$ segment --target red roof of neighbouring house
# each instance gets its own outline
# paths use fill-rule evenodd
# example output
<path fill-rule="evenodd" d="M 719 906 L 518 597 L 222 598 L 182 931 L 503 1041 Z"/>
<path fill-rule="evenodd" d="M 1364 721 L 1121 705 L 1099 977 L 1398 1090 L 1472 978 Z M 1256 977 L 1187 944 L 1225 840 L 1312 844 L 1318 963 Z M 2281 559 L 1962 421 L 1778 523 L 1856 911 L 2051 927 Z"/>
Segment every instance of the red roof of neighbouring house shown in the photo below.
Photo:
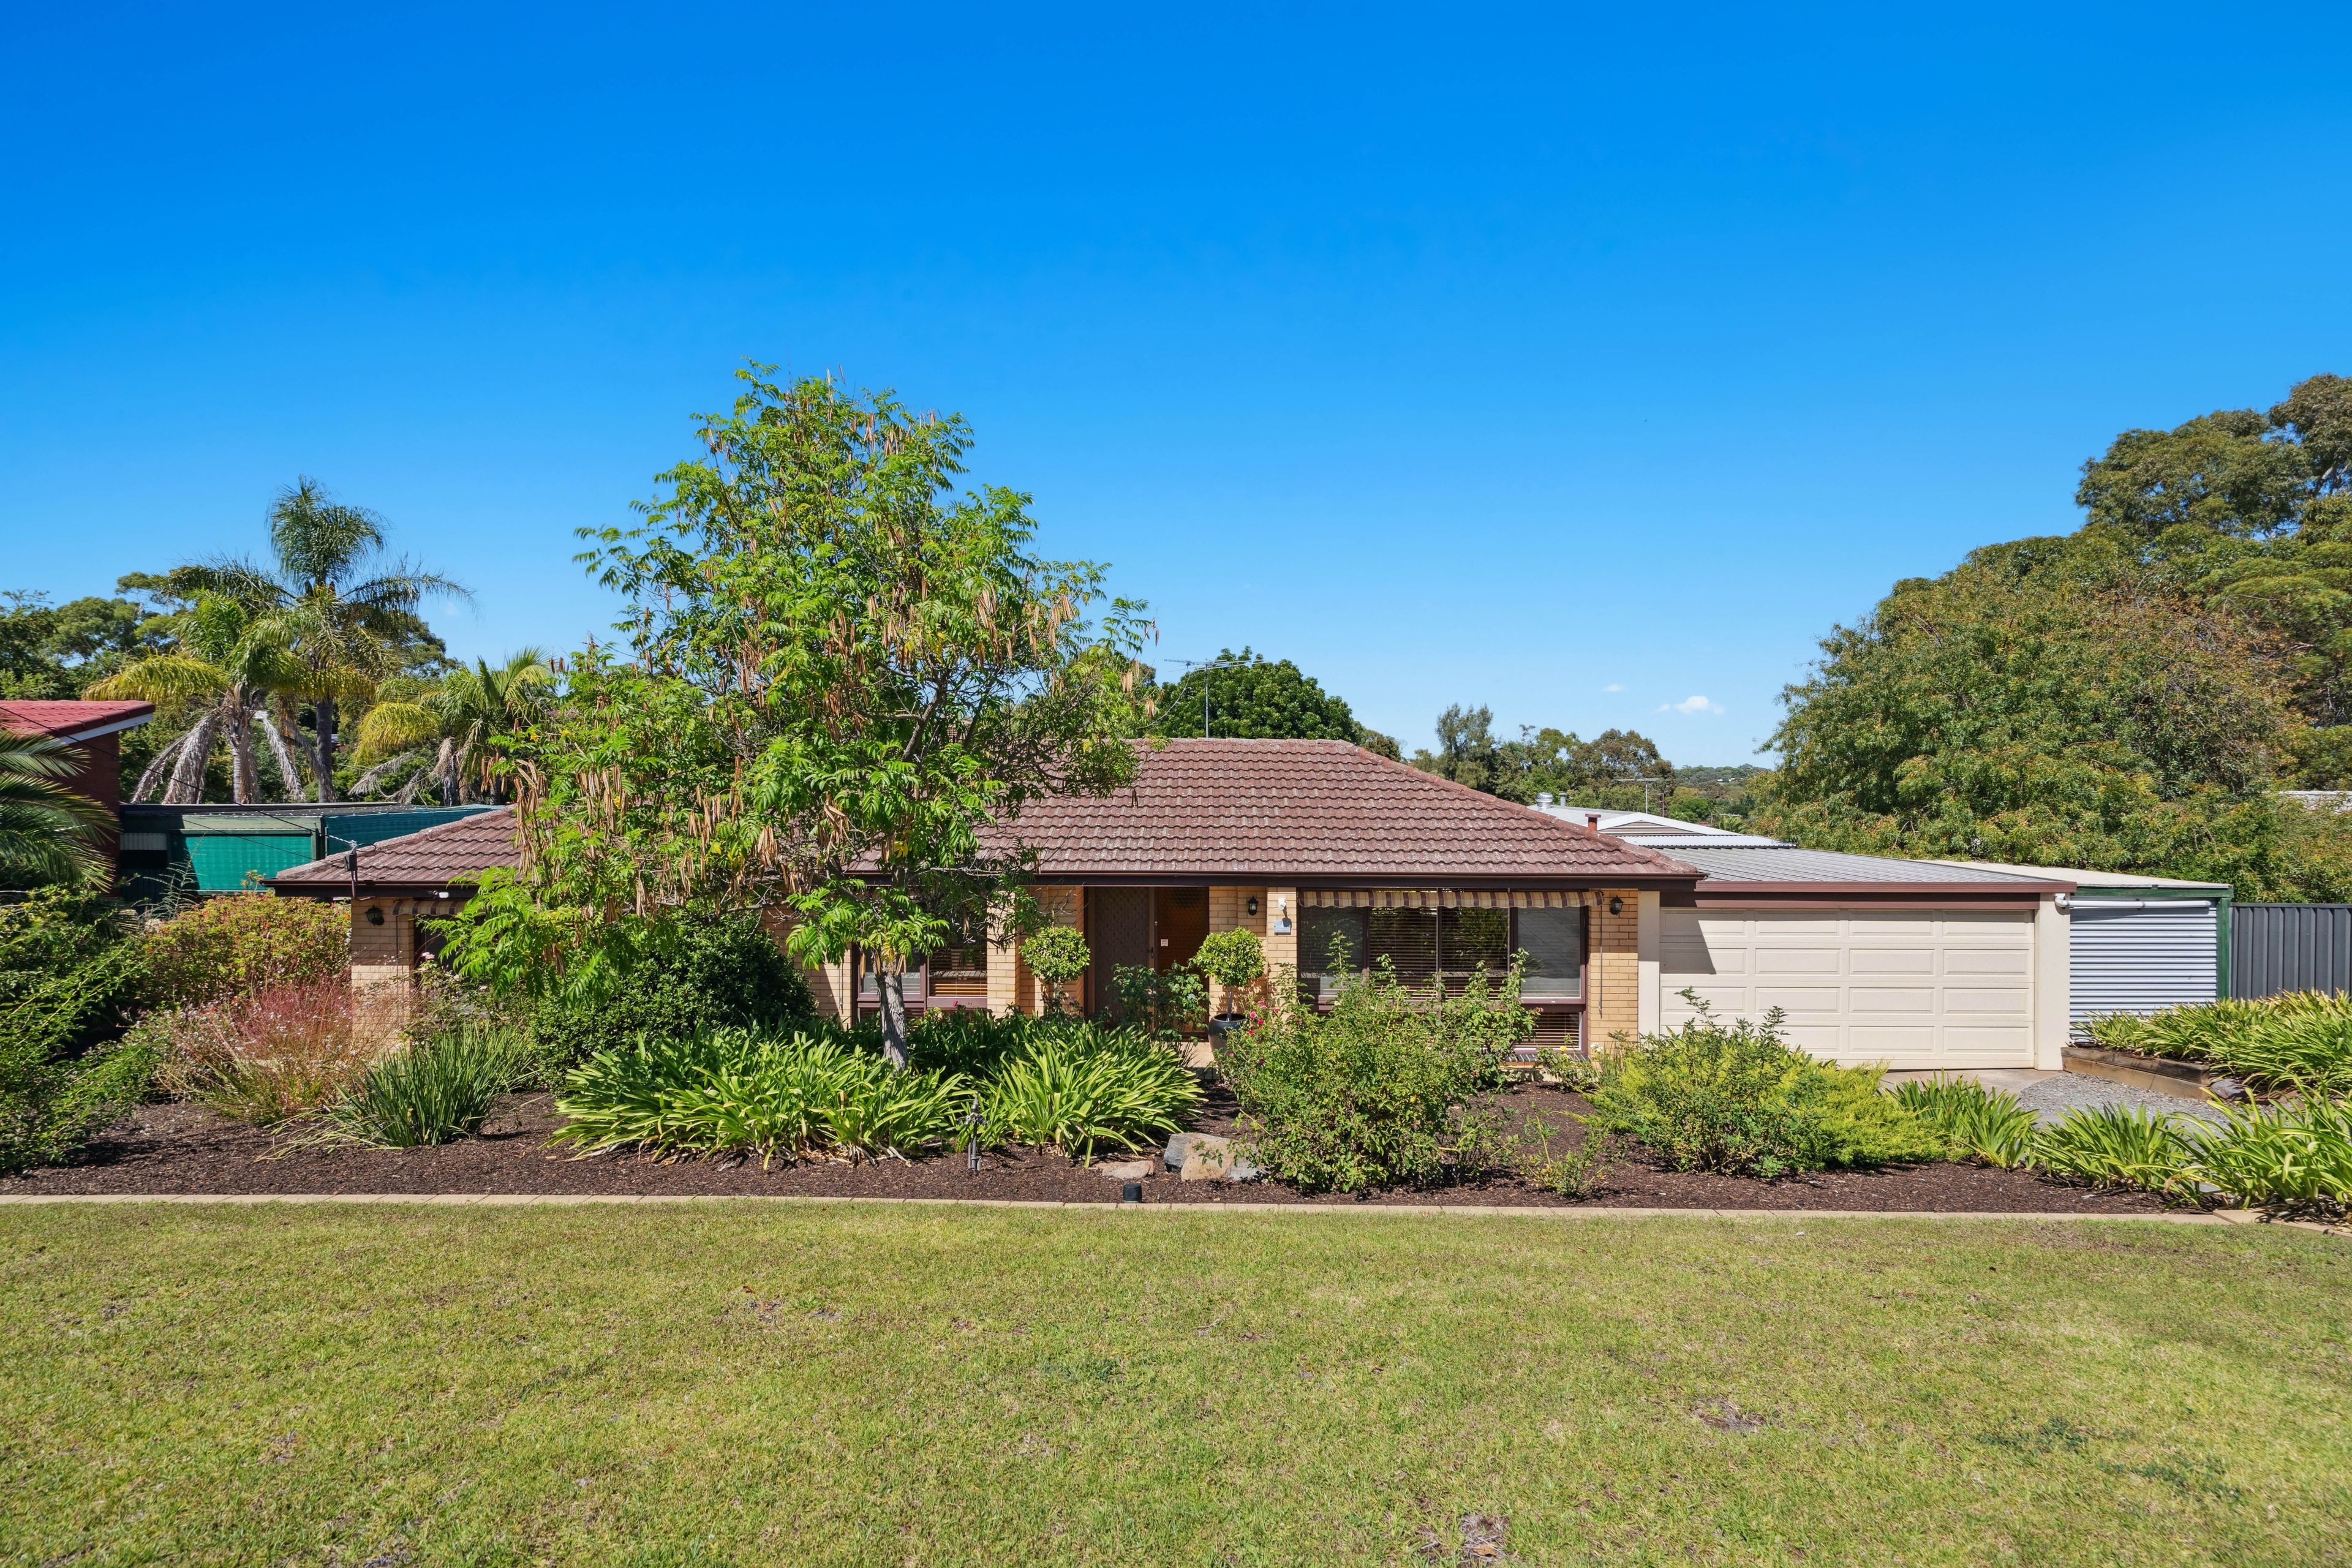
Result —
<path fill-rule="evenodd" d="M 985 846 L 999 854 L 1018 844 L 1037 853 L 1040 875 L 1060 881 L 1207 876 L 1280 881 L 1575 882 L 1688 880 L 1700 873 L 1658 851 L 1639 847 L 1335 741 L 1208 739 L 1139 745 L 1134 784 L 1108 797 L 1051 797 L 1032 802 L 1013 820 L 982 836 Z"/>
<path fill-rule="evenodd" d="M 30 700 L 0 700 L 0 727 L 24 733 L 37 734 L 66 742 L 89 740 L 146 723 L 155 712 L 152 702 Z"/>
<path fill-rule="evenodd" d="M 512 807 L 476 814 L 359 848 L 358 881 L 362 888 L 440 888 L 473 879 L 489 868 L 518 868 L 521 863 Z M 349 851 L 340 851 L 325 858 L 296 866 L 266 879 L 270 886 L 291 890 L 333 890 L 349 887 L 353 878 Z"/>
<path fill-rule="evenodd" d="M 1061 882 L 1227 879 L 1307 883 L 1432 885 L 1538 883 L 1593 885 L 1696 880 L 1699 871 L 1656 850 L 1640 847 L 1333 741 L 1210 739 L 1139 745 L 1134 784 L 1107 797 L 1061 796 L 1032 801 L 1016 819 L 982 831 L 983 847 L 996 855 L 1024 847 L 1035 853 L 1039 876 Z M 439 887 L 520 863 L 511 807 L 465 818 L 362 848 L 358 879 L 362 888 Z M 281 872 L 268 882 L 287 890 L 331 891 L 351 881 L 349 859 L 341 853 Z"/>

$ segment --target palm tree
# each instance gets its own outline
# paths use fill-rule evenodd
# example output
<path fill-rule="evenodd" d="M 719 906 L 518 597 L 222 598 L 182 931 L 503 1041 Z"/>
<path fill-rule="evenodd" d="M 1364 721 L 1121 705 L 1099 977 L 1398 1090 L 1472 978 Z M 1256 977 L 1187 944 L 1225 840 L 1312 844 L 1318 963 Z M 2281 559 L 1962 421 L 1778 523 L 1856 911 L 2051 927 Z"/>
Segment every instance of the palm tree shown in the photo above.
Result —
<path fill-rule="evenodd" d="M 527 648 L 509 655 L 495 668 L 478 658 L 473 670 L 459 668 L 445 676 L 436 689 L 413 700 L 385 700 L 370 709 L 360 725 L 357 763 L 368 770 L 352 784 L 355 796 L 378 789 L 404 765 L 420 763 L 394 798 L 412 802 L 429 781 L 445 805 L 498 797 L 493 767 L 496 739 L 521 731 L 544 715 L 555 697 L 556 673 L 538 648 Z"/>
<path fill-rule="evenodd" d="M 52 739 L 0 731 L 0 885 L 21 889 L 61 882 L 102 890 L 111 873 L 104 847 L 110 822 L 107 811 L 57 782 L 75 775 L 79 763 L 63 744 Z"/>
<path fill-rule="evenodd" d="M 156 702 L 159 712 L 187 726 L 159 749 L 132 790 L 132 800 L 144 800 L 161 784 L 164 804 L 194 804 L 201 799 L 207 770 L 215 750 L 226 744 L 229 758 L 232 800 L 246 805 L 262 797 L 254 739 L 263 740 L 289 797 L 299 797 L 302 784 L 293 757 L 271 708 L 271 700 L 299 689 L 305 673 L 288 646 L 291 629 L 278 616 L 254 613 L 228 595 L 201 591 L 194 607 L 181 617 L 180 633 L 167 650 L 139 660 L 89 689 L 98 699 L 136 699 Z"/>
<path fill-rule="evenodd" d="M 278 496 L 268 515 L 273 567 L 245 562 L 219 563 L 178 573 L 192 586 L 223 594 L 271 618 L 299 671 L 283 694 L 310 706 L 310 733 L 305 738 L 319 802 L 333 800 L 341 709 L 363 705 L 408 649 L 434 640 L 415 607 L 428 595 L 464 597 L 467 590 L 444 576 L 414 568 L 404 561 L 377 565 L 386 545 L 383 521 L 369 510 L 334 502 L 316 481 L 305 476 Z"/>

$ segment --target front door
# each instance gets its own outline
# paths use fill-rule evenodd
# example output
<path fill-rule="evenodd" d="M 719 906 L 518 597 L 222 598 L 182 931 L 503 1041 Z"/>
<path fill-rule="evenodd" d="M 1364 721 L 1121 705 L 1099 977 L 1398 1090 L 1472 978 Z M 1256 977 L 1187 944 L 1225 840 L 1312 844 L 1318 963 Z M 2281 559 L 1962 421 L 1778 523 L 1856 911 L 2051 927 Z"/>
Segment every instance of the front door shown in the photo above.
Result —
<path fill-rule="evenodd" d="M 1155 935 L 1153 966 L 1162 973 L 1192 961 L 1208 932 L 1208 896 L 1206 888 L 1162 888 L 1154 890 Z"/>
<path fill-rule="evenodd" d="M 1119 967 L 1141 967 L 1152 963 L 1153 897 L 1151 889 L 1088 888 L 1084 900 L 1086 935 L 1091 955 L 1087 1002 L 1098 1013 L 1116 1014 L 1119 1008 L 1114 975 Z"/>

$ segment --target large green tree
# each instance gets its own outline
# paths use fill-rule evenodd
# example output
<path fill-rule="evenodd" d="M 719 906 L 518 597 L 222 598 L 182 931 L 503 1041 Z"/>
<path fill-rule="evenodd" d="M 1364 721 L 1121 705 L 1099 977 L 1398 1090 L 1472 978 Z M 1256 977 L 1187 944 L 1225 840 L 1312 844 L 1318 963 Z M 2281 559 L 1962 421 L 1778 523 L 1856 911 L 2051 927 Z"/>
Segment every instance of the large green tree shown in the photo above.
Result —
<path fill-rule="evenodd" d="M 1246 647 L 1238 653 L 1222 649 L 1216 658 L 1189 669 L 1178 681 L 1153 689 L 1152 734 L 1173 737 L 1203 735 L 1258 739 L 1338 739 L 1365 745 L 1392 758 L 1396 753 L 1394 741 L 1359 724 L 1346 700 L 1329 693 L 1289 660 L 1268 660 Z"/>
<path fill-rule="evenodd" d="M 1832 632 L 1812 677 L 1788 689 L 1778 774 L 1764 782 L 1757 826 L 1812 845 L 2203 877 L 2232 882 L 2242 897 L 2333 899 L 2352 896 L 2352 822 L 2282 800 L 2281 785 L 2352 784 L 2352 381 L 2326 374 L 2303 381 L 2270 410 L 2219 410 L 2168 430 L 2126 430 L 2084 467 L 2076 498 L 2086 516 L 2077 533 L 1983 547 L 1942 578 L 1906 580 L 1862 623 Z"/>
<path fill-rule="evenodd" d="M 2284 676 L 2295 709 L 2316 727 L 2352 725 L 2352 380 L 2320 374 L 2299 383 L 2273 408 L 2215 411 L 2168 430 L 2134 429 L 2118 435 L 2106 452 L 2086 463 L 2076 498 L 2087 515 L 2078 541 L 2095 555 L 2120 552 L 2147 568 L 2156 582 L 2188 598 L 2233 606 L 2277 637 L 2286 661 Z M 2298 751 L 2327 750 L 2324 740 L 2303 742 Z"/>
<path fill-rule="evenodd" d="M 888 394 L 856 396 L 826 378 L 779 383 L 754 366 L 731 410 L 700 420 L 701 456 L 667 470 L 638 529 L 593 533 L 591 569 L 629 604 L 625 651 L 595 647 L 567 662 L 567 697 L 509 768 L 520 789 L 530 858 L 524 877 L 490 885 L 457 944 L 461 964 L 499 977 L 558 967 L 576 983 L 608 984 L 679 915 L 725 910 L 788 909 L 791 952 L 805 963 L 833 962 L 855 948 L 877 978 L 888 1054 L 905 1062 L 904 971 L 978 912 L 1000 909 L 1025 869 L 1018 854 L 983 841 L 983 829 L 1045 795 L 1108 792 L 1133 776 L 1141 606 L 1104 598 L 1102 567 L 1035 555 L 1028 496 L 1006 488 L 960 484 L 971 434 L 961 416 L 912 413 Z"/>
<path fill-rule="evenodd" d="M 116 672 L 128 660 L 155 649 L 155 637 L 143 607 L 129 598 L 88 596 L 53 606 L 40 593 L 12 591 L 0 595 L 0 699 L 58 700 L 79 697 L 92 684 Z"/>
<path fill-rule="evenodd" d="M 202 800 L 214 753 L 226 752 L 231 801 L 243 805 L 265 799 L 258 757 L 266 753 L 274 761 L 286 798 L 299 796 L 300 778 L 272 705 L 301 689 L 307 673 L 289 647 L 289 631 L 278 617 L 226 595 L 206 591 L 175 622 L 169 643 L 89 689 L 90 697 L 152 700 L 172 737 L 155 749 L 130 792 L 130 799 L 143 800 L 160 787 L 165 804 L 194 804 Z"/>
<path fill-rule="evenodd" d="M 2326 826 L 2270 793 L 2299 721 L 2286 699 L 2286 650 L 2242 611 L 2186 597 L 2126 552 L 2095 550 L 2066 539 L 1986 547 L 1942 579 L 1904 581 L 1863 623 L 1833 631 L 1812 676 L 1787 691 L 1788 713 L 1772 742 L 1782 760 L 1756 826 L 1811 847 L 1934 858 L 1977 858 L 2210 878 L 2231 882 L 2247 897 L 2304 897 L 2332 890 L 2338 851 L 2323 842 Z"/>
<path fill-rule="evenodd" d="M 526 648 L 507 656 L 497 667 L 478 658 L 471 669 L 461 666 L 429 682 L 409 677 L 403 687 L 383 689 L 361 721 L 355 763 L 366 771 L 353 782 L 352 794 L 363 798 L 387 790 L 396 801 L 410 802 L 429 787 L 445 805 L 504 798 L 496 764 L 509 738 L 530 731 L 544 718 L 559 693 L 559 677 L 539 649 Z"/>
<path fill-rule="evenodd" d="M 450 579 L 389 556 L 385 523 L 366 508 L 338 502 L 315 480 L 304 476 L 275 498 L 267 515 L 271 558 L 266 563 L 241 559 L 179 568 L 165 580 L 172 590 L 188 595 L 209 595 L 235 603 L 258 623 L 266 623 L 294 669 L 280 689 L 298 709 L 317 801 L 337 798 L 337 770 L 345 744 L 344 728 L 361 716 L 381 680 L 399 673 L 446 668 L 444 647 L 418 612 L 427 597 L 465 597 L 467 591 Z"/>

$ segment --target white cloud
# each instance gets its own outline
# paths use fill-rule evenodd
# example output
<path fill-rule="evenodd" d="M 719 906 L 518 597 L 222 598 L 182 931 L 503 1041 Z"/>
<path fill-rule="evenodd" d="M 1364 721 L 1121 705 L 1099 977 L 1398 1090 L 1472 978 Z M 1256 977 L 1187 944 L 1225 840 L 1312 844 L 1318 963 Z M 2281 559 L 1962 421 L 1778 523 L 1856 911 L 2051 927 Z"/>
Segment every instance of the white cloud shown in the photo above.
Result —
<path fill-rule="evenodd" d="M 1612 682 L 1606 685 L 1602 689 L 1606 692 L 1612 693 L 1622 692 L 1625 689 L 1622 683 Z"/>
<path fill-rule="evenodd" d="M 1681 701 L 1661 705 L 1658 711 L 1672 711 L 1687 715 L 1708 714 L 1719 714 L 1725 711 L 1723 707 L 1703 695 L 1695 694 Z"/>

